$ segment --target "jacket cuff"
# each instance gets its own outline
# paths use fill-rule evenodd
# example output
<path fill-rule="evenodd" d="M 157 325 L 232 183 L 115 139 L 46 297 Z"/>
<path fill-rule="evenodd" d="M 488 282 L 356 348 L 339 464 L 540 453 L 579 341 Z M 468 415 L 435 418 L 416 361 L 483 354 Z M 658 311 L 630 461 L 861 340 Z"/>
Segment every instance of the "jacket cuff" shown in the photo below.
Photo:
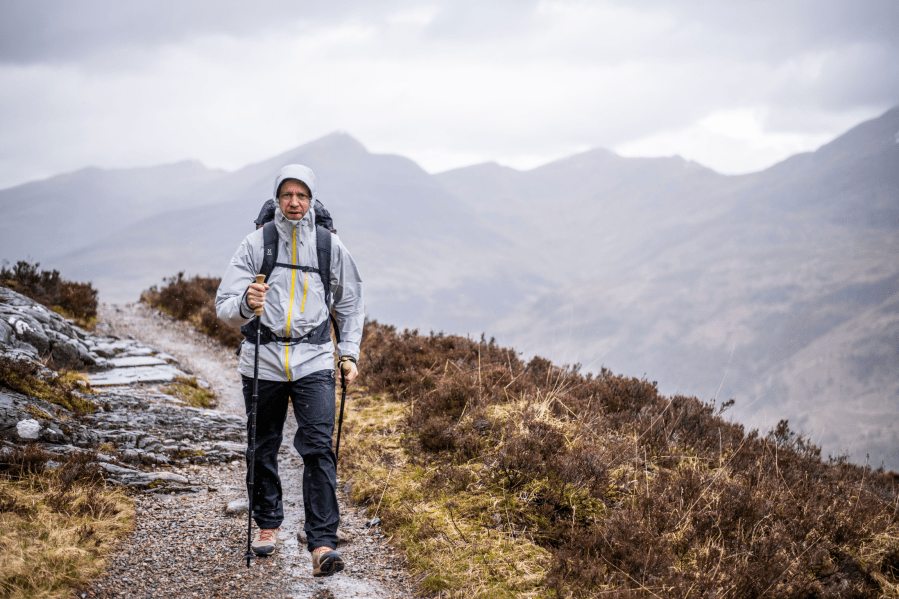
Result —
<path fill-rule="evenodd" d="M 338 359 L 345 357 L 349 357 L 358 362 L 359 357 L 359 353 L 358 349 L 354 350 L 347 348 L 342 347 L 338 347 Z"/>
<path fill-rule="evenodd" d="M 248 288 L 244 292 L 240 300 L 238 305 L 239 313 L 242 318 L 248 319 L 252 319 L 255 314 L 252 308 L 247 304 L 247 298 Z M 249 317 L 244 315 L 244 309 L 245 305 L 250 313 Z"/>

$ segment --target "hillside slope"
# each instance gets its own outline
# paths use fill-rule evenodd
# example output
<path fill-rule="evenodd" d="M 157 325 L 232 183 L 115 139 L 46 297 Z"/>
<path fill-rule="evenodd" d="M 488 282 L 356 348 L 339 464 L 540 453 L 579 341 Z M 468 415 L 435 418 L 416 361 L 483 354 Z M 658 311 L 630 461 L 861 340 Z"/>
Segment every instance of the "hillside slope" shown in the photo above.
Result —
<path fill-rule="evenodd" d="M 676 158 L 635 161 L 596 151 L 523 173 L 489 164 L 438 174 L 438 179 L 459 197 L 469 199 L 481 222 L 517 241 L 517 253 L 529 253 L 533 265 L 551 261 L 557 287 L 525 297 L 489 331 L 528 353 L 547 353 L 555 359 L 636 374 L 652 374 L 663 392 L 738 399 L 736 413 L 742 421 L 767 428 L 783 417 L 800 424 L 833 455 L 847 450 L 856 459 L 899 469 L 899 442 L 890 424 L 899 408 L 899 349 L 894 331 L 898 314 L 891 300 L 899 268 L 899 155 L 899 108 L 861 125 L 813 153 L 797 156 L 761 173 L 726 178 Z M 798 383 L 795 363 L 826 351 L 831 360 L 806 368 L 810 383 Z M 854 362 L 884 364 L 874 379 Z M 834 335 L 853 345 L 851 353 L 834 351 Z M 525 206 L 514 214 L 521 222 L 505 222 L 499 215 Z M 529 236 L 513 236 L 509 230 L 531 231 Z"/>
<path fill-rule="evenodd" d="M 404 548 L 410 568 L 429 594 L 462 598 L 517 597 L 896 597 L 899 586 L 899 522 L 895 508 L 899 478 L 836 460 L 822 463 L 817 447 L 782 423 L 765 436 L 722 419 L 722 409 L 690 397 L 661 395 L 651 382 L 603 371 L 596 377 L 557 367 L 540 357 L 523 362 L 516 353 L 493 342 L 445 335 L 423 336 L 370 322 L 366 329 L 359 372 L 368 392 L 348 404 L 346 471 L 353 481 L 354 498 L 371 506 L 392 538 Z"/>
<path fill-rule="evenodd" d="M 224 176 L 222 171 L 209 170 L 197 162 L 183 162 L 156 167 L 112 170 L 89 168 L 0 191 L 0 256 L 12 260 L 32 258 L 42 260 L 58 255 L 63 255 L 151 215 L 216 200 L 195 195 L 196 190 Z"/>

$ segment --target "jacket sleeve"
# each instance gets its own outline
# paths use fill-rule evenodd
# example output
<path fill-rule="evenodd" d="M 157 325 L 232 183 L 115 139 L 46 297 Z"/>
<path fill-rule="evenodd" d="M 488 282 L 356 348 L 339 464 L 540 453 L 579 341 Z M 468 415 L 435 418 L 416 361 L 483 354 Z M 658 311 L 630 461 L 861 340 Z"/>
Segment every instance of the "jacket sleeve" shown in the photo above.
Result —
<path fill-rule="evenodd" d="M 248 323 L 253 318 L 253 310 L 248 306 L 246 296 L 249 285 L 255 281 L 256 270 L 254 256 L 254 246 L 251 241 L 252 233 L 241 244 L 232 258 L 218 289 L 215 303 L 218 318 L 235 327 L 239 327 Z"/>
<path fill-rule="evenodd" d="M 331 287 L 333 298 L 333 307 L 340 330 L 341 341 L 338 347 L 338 356 L 350 356 L 358 360 L 365 316 L 364 311 L 363 292 L 362 281 L 353 258 L 336 235 L 332 235 L 331 280 Z"/>

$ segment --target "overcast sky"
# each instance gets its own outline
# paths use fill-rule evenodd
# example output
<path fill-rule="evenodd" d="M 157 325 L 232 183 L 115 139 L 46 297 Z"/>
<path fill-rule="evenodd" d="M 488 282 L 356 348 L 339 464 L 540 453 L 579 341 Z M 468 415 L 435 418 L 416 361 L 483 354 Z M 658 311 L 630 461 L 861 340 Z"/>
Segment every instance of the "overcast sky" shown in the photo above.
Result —
<path fill-rule="evenodd" d="M 0 5 L 0 188 L 88 166 L 129 167 L 196 159 L 211 167 L 235 170 L 338 130 L 348 132 L 373 152 L 404 154 L 432 172 L 491 160 L 522 169 L 597 147 L 632 156 L 680 155 L 728 174 L 762 169 L 796 152 L 815 149 L 852 126 L 899 104 L 899 4 L 896 0 L 828 1 L 607 1 L 447 0 L 232 1 L 4 0 Z"/>

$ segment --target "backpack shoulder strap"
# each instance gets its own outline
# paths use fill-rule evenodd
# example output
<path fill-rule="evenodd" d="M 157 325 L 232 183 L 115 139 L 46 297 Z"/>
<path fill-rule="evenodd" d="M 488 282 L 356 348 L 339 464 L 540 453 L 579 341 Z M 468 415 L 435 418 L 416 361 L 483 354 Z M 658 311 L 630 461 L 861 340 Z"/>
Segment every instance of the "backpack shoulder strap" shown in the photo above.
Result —
<path fill-rule="evenodd" d="M 331 232 L 327 229 L 321 226 L 316 226 L 316 238 L 318 269 L 324 289 L 326 301 L 330 308 L 330 276 L 331 254 Z"/>
<path fill-rule="evenodd" d="M 331 310 L 330 276 L 332 241 L 332 232 L 320 225 L 316 227 L 316 237 L 318 268 L 319 273 L 324 289 L 324 293 L 326 300 L 326 305 L 330 319 L 333 325 L 335 337 L 338 344 L 340 343 L 340 332 L 338 324 Z"/>
<path fill-rule="evenodd" d="M 259 274 L 265 275 L 267 283 L 278 257 L 278 246 L 279 236 L 274 221 L 268 221 L 263 227 L 263 262 Z"/>

